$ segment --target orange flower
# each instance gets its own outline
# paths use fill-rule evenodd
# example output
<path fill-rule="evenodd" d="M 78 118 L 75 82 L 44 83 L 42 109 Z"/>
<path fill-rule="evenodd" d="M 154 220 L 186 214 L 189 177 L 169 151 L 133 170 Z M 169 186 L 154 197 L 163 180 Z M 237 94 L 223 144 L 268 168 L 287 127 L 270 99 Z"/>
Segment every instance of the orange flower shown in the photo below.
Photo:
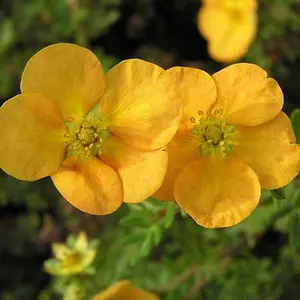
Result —
<path fill-rule="evenodd" d="M 229 63 L 237 60 L 244 56 L 247 53 L 248 49 L 256 34 L 257 26 L 257 0 L 203 0 L 203 4 L 198 14 L 198 27 L 200 32 L 208 42 L 208 52 L 213 59 L 220 62 Z"/>
<path fill-rule="evenodd" d="M 250 64 L 236 64 L 222 70 L 212 76 L 198 69 L 176 67 L 166 71 L 176 83 L 183 102 L 183 115 L 177 134 L 168 146 L 169 160 L 169 166 L 164 184 L 155 195 L 158 199 L 165 200 L 175 199 L 178 204 L 191 215 L 198 224 L 209 228 L 231 226 L 240 222 L 248 216 L 255 208 L 259 202 L 261 189 L 276 189 L 286 185 L 298 174 L 300 166 L 300 146 L 295 143 L 295 137 L 288 117 L 281 111 L 283 104 L 283 94 L 278 84 L 274 79 L 268 78 L 266 72 L 258 66 Z"/>
<path fill-rule="evenodd" d="M 116 300 L 114 299 L 123 300 L 159 300 L 159 299 L 156 295 L 134 287 L 129 280 L 123 280 L 114 284 L 98 294 L 91 299 L 94 300 Z"/>
<path fill-rule="evenodd" d="M 57 44 L 45 48 L 31 58 L 22 74 L 21 87 L 22 93 L 7 101 L 0 109 L 1 137 L 0 166 L 8 174 L 22 180 L 36 180 L 50 175 L 56 187 L 67 200 L 82 211 L 93 214 L 107 214 L 113 212 L 124 202 L 140 202 L 155 192 L 162 182 L 167 166 L 167 153 L 161 150 L 170 140 L 176 131 L 178 125 L 181 102 L 174 100 L 173 90 L 166 89 L 164 70 L 153 64 L 136 59 L 124 61 L 112 68 L 105 77 L 100 63 L 97 58 L 91 51 L 73 44 Z"/>

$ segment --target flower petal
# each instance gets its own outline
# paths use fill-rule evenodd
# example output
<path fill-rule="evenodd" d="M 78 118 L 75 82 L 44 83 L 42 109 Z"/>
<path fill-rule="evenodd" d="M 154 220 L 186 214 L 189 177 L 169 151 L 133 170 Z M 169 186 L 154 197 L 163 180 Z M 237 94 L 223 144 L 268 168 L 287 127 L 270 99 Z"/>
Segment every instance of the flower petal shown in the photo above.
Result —
<path fill-rule="evenodd" d="M 122 203 L 123 194 L 122 189 L 122 185 L 118 175 L 112 168 L 106 165 L 97 158 L 93 157 L 81 163 L 74 157 L 69 157 L 63 164 L 60 170 L 51 176 L 55 186 L 67 201 L 77 208 L 84 212 L 97 215 L 104 215 L 112 213 L 120 207 Z"/>
<path fill-rule="evenodd" d="M 78 235 L 75 242 L 74 247 L 75 250 L 82 252 L 86 251 L 88 248 L 88 241 L 86 233 L 83 231 L 81 231 Z"/>
<path fill-rule="evenodd" d="M 200 160 L 189 165 L 181 172 L 175 184 L 174 191 L 176 201 L 198 224 L 208 228 L 225 227 L 234 225 L 245 219 L 254 210 L 258 203 L 260 198 L 260 187 L 258 179 L 256 175 L 252 169 L 246 165 L 227 156 L 226 158 L 209 158 Z"/>
<path fill-rule="evenodd" d="M 65 275 L 69 273 L 68 270 L 64 269 L 60 261 L 56 259 L 49 259 L 44 262 L 44 271 L 52 275 Z"/>
<path fill-rule="evenodd" d="M 129 146 L 117 137 L 111 137 L 108 142 L 100 159 L 114 168 L 118 173 L 121 179 L 123 186 L 124 197 L 123 201 L 129 203 L 139 203 L 149 197 L 158 190 L 162 183 L 166 172 L 168 160 L 168 156 L 166 151 L 159 150 L 153 151 L 146 151 L 138 150 Z"/>
<path fill-rule="evenodd" d="M 65 127 L 62 119 L 56 106 L 53 102 L 42 96 L 37 94 L 22 94 L 14 97 L 4 103 L 0 110 L 0 134 L 1 138 L 0 157 L 0 167 L 8 174 L 18 179 L 32 181 L 48 176 L 59 168 L 64 156 L 64 139 Z"/>
<path fill-rule="evenodd" d="M 129 144 L 143 150 L 155 150 L 164 146 L 171 140 L 177 129 L 180 117 L 181 103 L 180 99 L 176 96 L 176 92 L 170 85 L 168 76 L 164 76 L 165 71 L 161 68 L 151 63 L 136 59 L 131 59 L 120 63 L 109 71 L 107 75 L 108 85 L 103 101 L 100 101 L 100 114 L 101 118 L 110 118 L 112 121 L 108 129 Z"/>
<path fill-rule="evenodd" d="M 92 300 L 111 300 L 115 299 L 122 300 L 159 300 L 157 296 L 153 294 L 133 286 L 130 281 L 126 280 L 122 280 L 117 282 L 101 292 L 92 298 Z"/>
<path fill-rule="evenodd" d="M 167 151 L 169 156 L 168 163 L 168 167 L 166 175 L 164 179 L 163 183 L 159 189 L 152 197 L 156 198 L 160 200 L 169 201 L 174 200 L 174 185 L 177 178 L 181 171 L 189 164 L 196 161 L 200 158 L 200 151 L 198 147 L 197 141 L 187 134 L 181 134 L 177 133 L 171 142 L 167 145 Z"/>
<path fill-rule="evenodd" d="M 250 45 L 256 34 L 257 22 L 256 10 L 241 10 L 235 12 L 221 8 L 210 6 L 212 5 L 203 5 L 198 14 L 198 28 L 200 32 L 208 41 L 208 51 L 210 55 L 214 60 L 225 63 L 229 63 L 237 60 L 245 55 Z"/>
<path fill-rule="evenodd" d="M 271 78 L 267 78 L 267 73 L 261 68 L 253 64 L 243 63 L 232 65 L 216 73 L 212 76 L 216 84 L 218 96 L 215 108 L 222 108 L 227 116 L 230 118 L 230 122 L 236 125 L 247 126 L 256 126 L 267 122 L 271 120 L 281 111 L 283 104 L 283 94 L 281 89 L 277 82 Z"/>
<path fill-rule="evenodd" d="M 66 254 L 69 255 L 74 252 L 73 250 L 68 247 L 68 246 L 62 243 L 58 243 L 54 242 L 52 245 L 52 250 L 53 254 L 56 259 L 61 260 L 65 257 Z"/>
<path fill-rule="evenodd" d="M 65 120 L 69 121 L 70 117 L 77 119 L 81 119 L 100 99 L 104 92 L 106 85 L 104 74 L 102 67 L 96 56 L 92 52 L 85 48 L 72 44 L 63 43 L 49 46 L 43 49 L 33 56 L 28 62 L 22 75 L 21 88 L 22 93 L 39 93 L 54 101 L 58 105 Z"/>
<path fill-rule="evenodd" d="M 205 72 L 201 70 L 192 68 L 184 67 L 174 67 L 167 70 L 166 75 L 170 76 L 170 80 L 173 80 L 177 91 L 182 101 L 182 116 L 181 125 L 185 128 L 189 129 L 193 128 L 194 124 L 190 122 L 191 117 L 199 119 L 198 111 L 202 111 L 205 112 L 209 110 L 216 101 L 217 94 L 217 90 L 214 81 L 210 75 Z"/>
<path fill-rule="evenodd" d="M 293 179 L 296 177 L 300 169 L 300 145 L 295 144 L 295 137 L 289 119 L 282 111 L 276 118 L 269 122 L 256 127 L 246 128 L 242 127 L 238 128 L 240 137 L 239 143 L 234 147 L 232 155 L 250 166 L 257 173 L 262 188 L 269 189 L 276 189 L 286 185 Z"/>

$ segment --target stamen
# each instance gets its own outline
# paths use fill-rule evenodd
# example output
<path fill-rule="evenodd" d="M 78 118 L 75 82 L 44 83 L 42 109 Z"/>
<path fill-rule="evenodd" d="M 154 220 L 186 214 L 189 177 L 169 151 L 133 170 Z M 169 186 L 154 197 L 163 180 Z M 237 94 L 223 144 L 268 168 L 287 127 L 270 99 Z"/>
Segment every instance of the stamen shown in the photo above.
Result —
<path fill-rule="evenodd" d="M 191 135 L 195 137 L 198 141 L 200 146 L 201 154 L 204 155 L 212 154 L 216 152 L 219 152 L 224 155 L 230 153 L 235 140 L 236 134 L 237 134 L 235 125 L 228 124 L 228 119 L 224 120 L 225 119 L 219 117 L 223 114 L 223 109 L 214 109 L 216 110 L 206 112 L 198 111 L 198 114 L 200 117 L 198 121 L 193 117 L 190 118 L 191 123 L 193 123 L 194 127 L 191 131 Z M 206 114 L 205 119 L 202 115 Z"/>
<path fill-rule="evenodd" d="M 67 140 L 65 144 L 66 144 L 68 150 L 67 155 L 74 155 L 78 158 L 86 158 L 92 155 L 97 155 L 106 141 L 110 134 L 106 129 L 104 125 L 100 120 L 96 120 L 95 117 L 90 117 L 87 121 L 87 119 L 74 123 L 68 126 L 69 132 L 64 135 Z"/>

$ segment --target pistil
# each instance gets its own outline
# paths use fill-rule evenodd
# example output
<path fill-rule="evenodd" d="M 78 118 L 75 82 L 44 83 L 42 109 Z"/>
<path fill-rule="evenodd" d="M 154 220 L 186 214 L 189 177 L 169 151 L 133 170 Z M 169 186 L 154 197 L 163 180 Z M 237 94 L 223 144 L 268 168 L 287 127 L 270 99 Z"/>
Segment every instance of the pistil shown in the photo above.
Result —
<path fill-rule="evenodd" d="M 200 117 L 198 121 L 194 118 L 189 119 L 195 125 L 191 132 L 192 136 L 197 139 L 200 149 L 201 154 L 204 156 L 215 153 L 228 154 L 231 152 L 232 146 L 235 142 L 235 138 L 237 134 L 235 126 L 230 124 L 222 118 L 223 112 L 222 110 L 215 110 L 212 112 L 207 112 L 204 119 L 204 114 L 201 110 L 198 113 Z"/>

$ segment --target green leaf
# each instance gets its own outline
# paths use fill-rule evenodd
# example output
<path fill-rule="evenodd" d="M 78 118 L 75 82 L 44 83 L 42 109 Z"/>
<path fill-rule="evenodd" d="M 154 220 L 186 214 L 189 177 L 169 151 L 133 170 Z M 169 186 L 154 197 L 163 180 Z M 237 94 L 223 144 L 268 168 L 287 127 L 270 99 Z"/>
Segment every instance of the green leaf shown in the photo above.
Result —
<path fill-rule="evenodd" d="M 160 243 L 162 236 L 162 231 L 160 227 L 161 226 L 155 225 L 151 228 L 151 230 L 153 238 L 154 244 L 157 245 Z"/>
<path fill-rule="evenodd" d="M 128 206 L 130 210 L 134 211 L 138 211 L 140 212 L 144 210 L 144 209 L 140 204 L 140 203 L 138 204 L 130 204 L 126 205 Z"/>
<path fill-rule="evenodd" d="M 175 216 L 175 206 L 174 202 L 168 202 L 167 205 L 166 210 L 166 214 L 165 221 L 164 225 L 166 229 L 170 227 L 172 224 L 174 220 Z"/>
<path fill-rule="evenodd" d="M 146 234 L 145 235 L 145 231 L 141 231 L 143 230 L 135 232 L 134 233 L 130 235 L 125 237 L 122 241 L 123 246 L 124 245 L 127 245 L 136 243 L 140 242 L 144 239 Z"/>
<path fill-rule="evenodd" d="M 300 208 L 300 189 L 298 189 L 295 191 L 294 202 L 294 206 L 297 210 L 298 209 Z"/>
<path fill-rule="evenodd" d="M 279 200 L 283 200 L 286 199 L 285 188 L 283 187 L 284 188 L 274 189 L 276 190 L 271 190 L 271 193 L 273 197 Z"/>
<path fill-rule="evenodd" d="M 141 204 L 145 209 L 146 210 L 151 211 L 153 213 L 160 211 L 162 208 L 163 210 L 163 204 L 162 202 L 158 200 L 153 198 L 150 198 L 145 201 L 144 200 Z"/>
<path fill-rule="evenodd" d="M 300 141 L 300 109 L 295 109 L 292 113 L 290 117 L 292 126 L 296 136 L 296 141 L 299 145 Z"/>
<path fill-rule="evenodd" d="M 282 203 L 282 199 L 279 199 L 274 197 L 272 198 L 273 200 L 273 204 L 276 210 L 279 210 L 281 208 L 283 201 Z"/>
<path fill-rule="evenodd" d="M 185 210 L 181 208 L 180 213 L 181 211 L 181 216 L 184 218 L 188 216 L 188 214 Z"/>
<path fill-rule="evenodd" d="M 151 234 L 148 234 L 145 238 L 141 247 L 141 250 L 140 250 L 142 257 L 144 257 L 148 255 L 152 248 L 153 243 L 153 239 Z"/>
<path fill-rule="evenodd" d="M 0 55 L 1 55 L 6 51 L 13 45 L 15 38 L 16 33 L 13 25 L 13 21 L 10 19 L 5 19 L 1 21 L 0 36 L 1 43 L 0 46 Z"/>
<path fill-rule="evenodd" d="M 153 242 L 152 234 L 147 234 L 149 235 L 146 235 L 144 240 L 137 254 L 133 255 L 131 260 L 131 264 L 133 265 L 138 264 L 136 263 L 142 259 L 140 258 L 146 257 L 150 252 L 152 248 Z"/>
<path fill-rule="evenodd" d="M 147 227 L 147 223 L 148 223 L 146 219 L 140 217 L 133 214 L 134 215 L 130 214 L 129 215 L 125 217 L 120 220 L 120 224 L 127 227 Z"/>
<path fill-rule="evenodd" d="M 300 245 L 300 215 L 296 213 L 294 213 L 293 215 L 292 213 L 290 220 L 289 237 L 289 241 L 291 246 L 295 249 L 297 249 Z"/>

